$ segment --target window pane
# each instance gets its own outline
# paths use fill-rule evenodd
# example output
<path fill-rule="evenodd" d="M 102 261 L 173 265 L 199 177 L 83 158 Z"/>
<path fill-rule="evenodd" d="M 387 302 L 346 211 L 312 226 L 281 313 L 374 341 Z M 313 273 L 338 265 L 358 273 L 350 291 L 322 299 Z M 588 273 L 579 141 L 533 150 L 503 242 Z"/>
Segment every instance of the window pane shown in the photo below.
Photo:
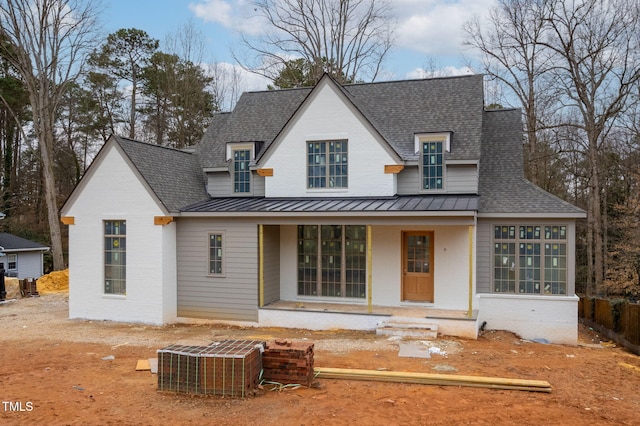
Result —
<path fill-rule="evenodd" d="M 298 225 L 298 295 L 313 296 L 366 298 L 366 227 L 362 225 Z"/>
<path fill-rule="evenodd" d="M 126 221 L 104 221 L 104 274 L 105 279 L 104 286 L 104 290 L 106 294 L 126 294 Z"/>
<path fill-rule="evenodd" d="M 209 261 L 209 274 L 218 275 L 223 273 L 223 239 L 224 241 L 223 234 L 209 234 L 209 251 L 208 255 Z"/>
<path fill-rule="evenodd" d="M 347 162 L 348 158 L 347 141 L 320 141 L 316 142 L 307 143 L 307 186 L 310 188 L 346 188 L 348 184 L 348 169 Z"/>
<path fill-rule="evenodd" d="M 249 167 L 251 151 L 247 149 L 245 150 L 233 150 L 233 167 L 234 189 L 234 193 L 245 193 L 250 192 L 250 178 L 251 174 Z"/>
<path fill-rule="evenodd" d="M 422 145 L 422 183 L 423 189 L 443 189 L 443 166 L 444 162 L 443 151 L 443 141 L 438 141 L 436 142 L 424 142 Z"/>

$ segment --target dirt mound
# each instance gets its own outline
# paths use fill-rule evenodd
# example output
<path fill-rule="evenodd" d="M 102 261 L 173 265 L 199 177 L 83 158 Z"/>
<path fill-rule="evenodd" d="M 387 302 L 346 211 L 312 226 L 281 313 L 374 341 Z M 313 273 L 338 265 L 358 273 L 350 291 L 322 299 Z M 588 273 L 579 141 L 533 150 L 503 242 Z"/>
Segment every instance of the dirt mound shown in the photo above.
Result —
<path fill-rule="evenodd" d="M 42 294 L 61 293 L 68 292 L 69 288 L 69 269 L 59 271 L 55 271 L 41 277 L 37 281 L 37 291 Z"/>

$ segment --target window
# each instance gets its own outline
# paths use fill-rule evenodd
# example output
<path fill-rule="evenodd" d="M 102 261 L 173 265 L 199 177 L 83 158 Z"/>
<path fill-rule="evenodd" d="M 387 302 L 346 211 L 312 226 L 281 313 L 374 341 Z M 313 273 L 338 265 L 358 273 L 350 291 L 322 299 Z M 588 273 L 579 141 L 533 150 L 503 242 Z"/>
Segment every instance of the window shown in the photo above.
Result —
<path fill-rule="evenodd" d="M 105 259 L 105 285 L 104 290 L 105 294 L 126 294 L 126 221 L 119 220 L 104 221 Z"/>
<path fill-rule="evenodd" d="M 346 140 L 341 141 L 319 141 L 307 143 L 307 184 L 308 188 L 348 188 L 348 145 Z"/>
<path fill-rule="evenodd" d="M 15 254 L 8 254 L 7 257 L 7 266 L 8 270 L 16 270 L 17 268 L 17 255 Z"/>
<path fill-rule="evenodd" d="M 366 294 L 366 227 L 362 225 L 299 225 L 298 230 L 298 295 L 305 296 L 321 296 L 332 297 L 365 298 Z"/>
<path fill-rule="evenodd" d="M 443 173 L 444 169 L 444 141 L 426 141 L 422 143 L 421 157 L 422 161 L 422 189 L 429 190 L 439 190 L 443 189 L 443 181 L 444 177 Z"/>
<path fill-rule="evenodd" d="M 493 291 L 499 293 L 540 294 L 567 294 L 567 243 L 566 226 L 554 225 L 519 225 L 513 226 L 499 225 L 494 227 L 493 282 Z"/>
<path fill-rule="evenodd" d="M 249 169 L 249 164 L 251 156 L 251 149 L 237 149 L 233 151 L 233 169 L 234 189 L 234 193 L 250 193 L 250 181 L 251 173 Z"/>
<path fill-rule="evenodd" d="M 224 233 L 210 233 L 209 236 L 209 243 L 208 266 L 208 273 L 211 275 L 224 275 Z"/>

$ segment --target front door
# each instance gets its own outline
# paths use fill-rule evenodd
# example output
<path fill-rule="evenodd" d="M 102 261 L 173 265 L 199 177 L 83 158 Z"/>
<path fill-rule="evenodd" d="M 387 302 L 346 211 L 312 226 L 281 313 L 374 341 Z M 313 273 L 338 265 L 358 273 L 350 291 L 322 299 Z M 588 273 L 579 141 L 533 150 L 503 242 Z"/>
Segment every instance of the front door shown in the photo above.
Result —
<path fill-rule="evenodd" d="M 433 232 L 424 232 L 403 232 L 403 265 L 402 288 L 402 299 L 405 301 L 430 302 L 434 301 L 433 261 L 434 257 L 433 250 Z"/>

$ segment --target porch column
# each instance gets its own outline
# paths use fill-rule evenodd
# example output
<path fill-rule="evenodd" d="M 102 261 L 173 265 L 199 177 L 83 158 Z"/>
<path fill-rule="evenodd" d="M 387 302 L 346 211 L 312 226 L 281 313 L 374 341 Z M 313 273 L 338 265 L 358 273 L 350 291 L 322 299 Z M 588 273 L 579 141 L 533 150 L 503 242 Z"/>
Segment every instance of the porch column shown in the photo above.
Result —
<path fill-rule="evenodd" d="M 469 224 L 468 231 L 468 241 L 469 249 L 468 256 L 469 260 L 468 271 L 469 276 L 468 283 L 468 308 L 467 317 L 472 319 L 473 294 L 473 230 L 474 226 Z"/>
<path fill-rule="evenodd" d="M 368 313 L 371 314 L 372 312 L 372 230 L 371 225 L 366 225 L 367 238 L 366 236 L 367 244 L 367 295 Z"/>
<path fill-rule="evenodd" d="M 258 252 L 259 260 L 259 307 L 264 307 L 264 233 L 263 224 L 259 224 L 258 246 L 259 254 Z"/>

